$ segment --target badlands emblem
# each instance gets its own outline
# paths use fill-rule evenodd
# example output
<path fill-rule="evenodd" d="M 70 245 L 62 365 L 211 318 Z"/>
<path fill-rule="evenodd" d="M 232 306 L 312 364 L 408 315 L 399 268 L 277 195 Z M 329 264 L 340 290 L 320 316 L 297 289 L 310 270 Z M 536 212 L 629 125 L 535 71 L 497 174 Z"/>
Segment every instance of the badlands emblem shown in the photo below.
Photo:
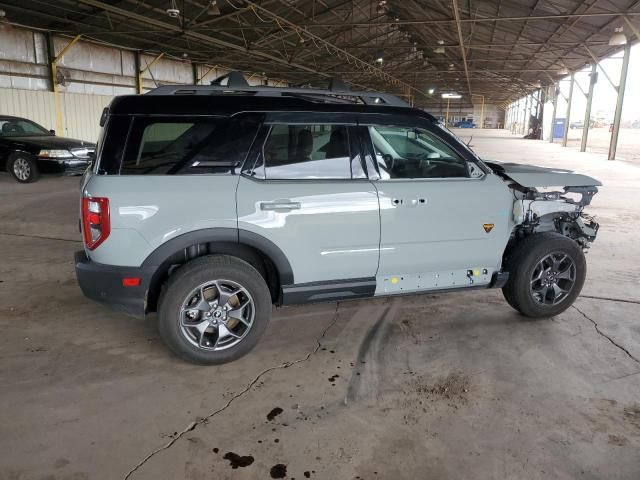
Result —
<path fill-rule="evenodd" d="M 494 225 L 493 223 L 486 223 L 482 225 L 486 233 L 488 233 L 493 229 Z"/>

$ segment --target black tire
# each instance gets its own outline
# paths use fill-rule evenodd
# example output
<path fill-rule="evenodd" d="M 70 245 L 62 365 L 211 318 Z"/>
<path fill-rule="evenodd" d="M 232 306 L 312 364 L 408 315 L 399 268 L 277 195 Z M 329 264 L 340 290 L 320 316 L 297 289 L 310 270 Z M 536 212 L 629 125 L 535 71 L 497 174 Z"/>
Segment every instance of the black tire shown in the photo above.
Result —
<path fill-rule="evenodd" d="M 6 166 L 7 171 L 12 175 L 14 179 L 20 183 L 31 183 L 35 182 L 39 179 L 40 173 L 39 169 L 35 160 L 26 154 L 22 153 L 15 153 L 10 155 L 7 161 Z"/>
<path fill-rule="evenodd" d="M 191 363 L 204 365 L 221 364 L 233 361 L 243 356 L 253 349 L 266 329 L 271 317 L 272 303 L 269 289 L 264 279 L 256 269 L 246 262 L 234 257 L 222 255 L 210 255 L 195 259 L 181 267 L 171 276 L 160 298 L 158 312 L 160 336 L 168 347 L 178 356 Z M 200 285 L 218 279 L 223 279 L 237 283 L 249 293 L 253 301 L 253 322 L 247 332 L 238 343 L 223 350 L 211 350 L 192 344 L 183 331 L 181 310 L 190 293 Z"/>
<path fill-rule="evenodd" d="M 586 261 L 581 247 L 573 240 L 558 233 L 552 232 L 545 232 L 529 236 L 515 245 L 505 261 L 505 266 L 510 275 L 507 283 L 502 290 L 506 301 L 515 309 L 526 316 L 536 318 L 551 317 L 559 314 L 571 306 L 580 293 L 584 284 L 586 273 Z M 534 272 L 539 263 L 548 255 L 557 253 L 566 255 L 572 260 L 575 267 L 575 278 L 573 284 L 567 293 L 555 304 L 543 304 L 540 298 L 535 298 L 531 288 L 531 283 Z"/>

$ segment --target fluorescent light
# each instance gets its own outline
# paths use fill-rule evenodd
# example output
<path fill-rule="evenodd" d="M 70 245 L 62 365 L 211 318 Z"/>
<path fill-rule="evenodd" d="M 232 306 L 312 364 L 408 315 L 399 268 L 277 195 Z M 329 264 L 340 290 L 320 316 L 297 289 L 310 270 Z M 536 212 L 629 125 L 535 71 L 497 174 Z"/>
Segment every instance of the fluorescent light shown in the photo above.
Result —
<path fill-rule="evenodd" d="M 627 38 L 623 32 L 623 29 L 624 28 L 620 27 L 615 29 L 615 33 L 613 34 L 609 40 L 608 44 L 611 46 L 624 45 L 627 43 Z"/>
<path fill-rule="evenodd" d="M 462 98 L 462 95 L 455 93 L 444 93 L 440 96 L 444 99 L 458 99 Z"/>

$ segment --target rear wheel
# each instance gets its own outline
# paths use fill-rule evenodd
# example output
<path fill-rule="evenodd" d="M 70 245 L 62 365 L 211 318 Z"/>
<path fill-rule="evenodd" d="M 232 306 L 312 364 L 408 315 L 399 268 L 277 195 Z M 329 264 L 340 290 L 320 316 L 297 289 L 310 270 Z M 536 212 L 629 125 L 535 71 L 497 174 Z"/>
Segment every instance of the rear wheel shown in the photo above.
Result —
<path fill-rule="evenodd" d="M 159 328 L 161 337 L 170 349 L 183 359 L 196 364 L 219 364 L 232 361 L 246 354 L 254 347 L 269 323 L 271 312 L 271 297 L 268 287 L 259 272 L 246 262 L 230 256 L 214 255 L 199 258 L 181 267 L 170 279 L 159 303 Z"/>
<path fill-rule="evenodd" d="M 31 183 L 37 181 L 39 177 L 39 170 L 35 161 L 27 155 L 20 153 L 15 153 L 8 158 L 7 165 L 7 170 L 19 183 Z"/>
<path fill-rule="evenodd" d="M 502 291 L 509 305 L 528 317 L 547 317 L 557 315 L 571 306 L 583 287 L 586 274 L 586 262 L 581 247 L 574 241 L 556 232 L 547 232 L 529 236 L 514 248 L 505 264 L 510 274 L 509 279 Z"/>

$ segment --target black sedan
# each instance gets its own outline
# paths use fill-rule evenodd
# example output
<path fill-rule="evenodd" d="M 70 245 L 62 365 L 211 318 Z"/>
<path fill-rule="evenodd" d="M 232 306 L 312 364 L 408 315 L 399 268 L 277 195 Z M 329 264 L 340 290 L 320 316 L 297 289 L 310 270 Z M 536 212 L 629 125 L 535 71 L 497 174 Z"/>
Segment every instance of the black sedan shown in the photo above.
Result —
<path fill-rule="evenodd" d="M 56 132 L 50 131 L 32 121 L 23 118 L 8 116 L 0 116 L 0 169 L 3 164 L 6 169 L 18 182 L 25 183 L 35 182 L 41 173 L 82 174 L 87 167 L 95 150 L 94 143 L 54 136 Z"/>

